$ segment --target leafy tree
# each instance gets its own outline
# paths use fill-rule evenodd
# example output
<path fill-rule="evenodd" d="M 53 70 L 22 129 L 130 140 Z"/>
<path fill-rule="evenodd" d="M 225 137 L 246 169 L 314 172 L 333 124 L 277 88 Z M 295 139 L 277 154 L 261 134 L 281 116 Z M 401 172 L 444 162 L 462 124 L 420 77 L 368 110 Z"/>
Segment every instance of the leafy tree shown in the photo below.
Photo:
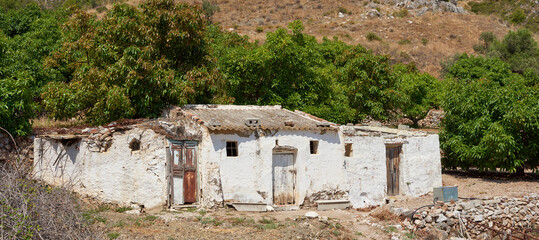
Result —
<path fill-rule="evenodd" d="M 444 95 L 442 106 L 446 113 L 443 123 L 443 127 L 440 133 L 441 145 L 445 155 L 444 166 L 449 168 L 460 167 L 468 168 L 477 167 L 482 170 L 499 168 L 511 171 L 522 171 L 525 167 L 534 168 L 539 165 L 539 95 L 539 76 L 529 70 L 524 75 L 512 73 L 509 65 L 498 59 L 462 55 L 449 70 L 446 76 Z"/>
<path fill-rule="evenodd" d="M 355 109 L 357 115 L 355 119 L 363 119 L 369 116 L 375 119 L 386 120 L 392 117 L 396 116 L 395 111 L 399 107 L 395 79 L 392 75 L 392 69 L 387 56 L 379 55 L 374 55 L 370 50 L 358 45 L 344 51 L 337 59 L 335 63 L 338 68 L 340 81 L 343 86 L 346 95 L 349 99 L 351 108 Z"/>
<path fill-rule="evenodd" d="M 523 73 L 527 70 L 533 71 L 537 74 L 539 74 L 539 48 L 536 41 L 533 38 L 531 33 L 525 29 L 521 29 L 517 31 L 511 31 L 506 35 L 502 41 L 497 40 L 495 36 L 491 33 L 482 33 L 480 39 L 484 43 L 474 46 L 474 50 L 479 53 L 484 54 L 489 57 L 499 58 L 508 63 L 509 63 L 513 72 Z"/>
<path fill-rule="evenodd" d="M 0 10 L 3 9 L 7 10 L 16 9 L 22 8 L 26 6 L 26 5 L 34 2 L 34 0 L 0 0 Z"/>
<path fill-rule="evenodd" d="M 235 48 L 225 52 L 219 59 L 230 87 L 230 92 L 237 104 L 280 104 L 287 108 L 294 109 L 299 109 L 303 107 L 320 104 L 325 100 L 331 99 L 331 81 L 336 79 L 329 76 L 321 55 L 315 49 L 317 43 L 314 37 L 301 33 L 303 26 L 298 20 L 289 25 L 292 35 L 282 28 L 267 34 L 266 42 L 260 47 Z"/>
<path fill-rule="evenodd" d="M 402 116 L 411 120 L 414 127 L 419 127 L 418 122 L 424 118 L 432 108 L 438 107 L 440 101 L 439 96 L 439 81 L 431 75 L 424 73 L 419 73 L 413 64 L 411 65 L 398 65 L 394 67 L 395 69 L 394 76 L 397 82 L 396 87 L 398 93 L 399 99 L 397 103 L 400 103 L 399 108 Z"/>
<path fill-rule="evenodd" d="M 50 52 L 59 47 L 60 43 L 60 25 L 66 13 L 62 11 L 55 11 L 41 10 L 36 4 L 29 4 L 25 8 L 9 10 L 0 16 L 0 121 L 1 125 L 16 135 L 24 135 L 31 132 L 31 126 L 30 119 L 34 117 L 37 110 L 37 104 L 36 99 L 39 93 L 39 88 L 53 77 L 42 68 L 43 60 Z"/>
<path fill-rule="evenodd" d="M 211 66 L 211 62 L 208 58 L 204 34 L 206 23 L 200 11 L 194 7 L 184 4 L 176 4 L 171 0 L 146 1 L 138 8 L 123 4 L 116 4 L 102 20 L 77 9 L 64 26 L 64 46 L 54 53 L 46 64 L 51 70 L 65 77 L 61 82 L 50 83 L 42 95 L 46 109 L 52 117 L 63 119 L 80 116 L 93 123 L 98 124 L 122 118 L 155 117 L 169 104 L 183 104 L 197 100 L 207 101 L 208 99 L 221 100 L 217 95 L 223 89 L 219 74 Z"/>

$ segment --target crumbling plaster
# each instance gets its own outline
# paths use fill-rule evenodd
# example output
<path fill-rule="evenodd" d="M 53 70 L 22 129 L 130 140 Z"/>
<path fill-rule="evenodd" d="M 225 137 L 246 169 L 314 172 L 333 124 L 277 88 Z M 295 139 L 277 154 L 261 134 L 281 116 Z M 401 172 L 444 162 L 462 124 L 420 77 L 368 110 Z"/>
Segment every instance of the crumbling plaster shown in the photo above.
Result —
<path fill-rule="evenodd" d="M 95 148 L 95 138 L 74 139 L 67 141 L 40 137 L 36 137 L 34 141 L 34 166 L 35 176 L 51 184 L 58 185 L 66 185 L 80 194 L 96 198 L 102 201 L 124 205 L 136 204 L 143 205 L 147 208 L 151 208 L 165 205 L 167 200 L 165 152 L 166 137 L 148 129 L 135 128 L 124 132 L 116 132 L 111 135 L 111 145 L 106 150 Z M 141 141 L 140 150 L 132 151 L 129 147 L 129 143 L 134 137 Z"/>
<path fill-rule="evenodd" d="M 249 134 L 208 134 L 208 138 L 204 137 L 201 146 L 209 146 L 205 148 L 201 147 L 200 158 L 201 162 L 206 163 L 205 168 L 220 168 L 221 196 L 208 196 L 208 192 L 204 191 L 206 196 L 208 202 L 213 202 L 222 199 L 229 201 L 273 203 L 272 161 L 273 151 L 277 140 L 279 146 L 288 146 L 296 149 L 295 153 L 296 185 L 296 203 L 301 205 L 306 197 L 316 192 L 331 189 L 346 189 L 346 184 L 341 180 L 345 174 L 343 166 L 344 162 L 341 156 L 344 148 L 340 141 L 339 133 L 335 131 L 318 132 L 314 131 L 277 131 L 271 132 L 253 131 Z M 226 157 L 226 141 L 238 141 L 239 157 Z M 310 154 L 309 144 L 311 140 L 319 141 L 318 154 Z M 206 184 L 217 183 L 211 178 L 204 178 Z M 209 171 L 201 171 L 205 174 Z"/>
<path fill-rule="evenodd" d="M 274 149 L 278 146 L 282 149 L 290 149 L 295 155 L 296 182 L 295 189 L 295 205 L 309 204 L 320 199 L 349 199 L 353 207 L 358 208 L 383 204 L 386 194 L 387 183 L 385 143 L 402 143 L 403 148 L 400 169 L 400 194 L 416 196 L 432 191 L 432 187 L 441 187 L 441 168 L 438 136 L 395 131 L 386 134 L 377 129 L 370 131 L 358 128 L 342 127 L 334 131 L 294 130 L 251 130 L 223 132 L 212 132 L 201 126 L 185 125 L 181 122 L 162 122 L 158 124 L 165 129 L 165 133 L 146 127 L 133 127 L 129 130 L 99 133 L 77 140 L 64 141 L 41 137 L 35 139 L 34 161 L 36 176 L 52 184 L 69 184 L 76 192 L 96 198 L 102 201 L 123 204 L 139 204 L 149 208 L 166 205 L 168 184 L 166 149 L 173 134 L 190 134 L 190 139 L 198 139 L 198 200 L 203 206 L 210 207 L 218 206 L 225 202 L 259 202 L 273 205 L 273 192 L 272 165 Z M 226 141 L 238 141 L 239 157 L 226 157 Z M 140 150 L 132 151 L 128 145 L 134 137 L 140 140 Z M 319 141 L 318 154 L 310 154 L 310 140 Z M 352 143 L 353 156 L 344 157 L 345 143 Z"/>

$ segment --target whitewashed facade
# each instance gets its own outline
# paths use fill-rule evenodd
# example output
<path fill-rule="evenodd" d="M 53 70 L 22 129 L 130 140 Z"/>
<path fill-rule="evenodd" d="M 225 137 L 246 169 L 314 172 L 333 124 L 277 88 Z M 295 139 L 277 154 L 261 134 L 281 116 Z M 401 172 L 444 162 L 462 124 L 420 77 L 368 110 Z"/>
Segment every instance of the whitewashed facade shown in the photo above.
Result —
<path fill-rule="evenodd" d="M 383 204 L 388 194 L 388 147 L 398 147 L 395 162 L 398 172 L 394 177 L 390 194 L 418 196 L 424 194 L 441 185 L 441 169 L 438 136 L 434 134 L 361 126 L 339 126 L 301 112 L 292 112 L 276 106 L 261 106 L 192 105 L 165 111 L 164 118 L 121 127 L 106 127 L 75 134 L 51 134 L 35 137 L 34 163 L 36 176 L 52 184 L 69 184 L 75 191 L 105 201 L 124 205 L 137 204 L 150 208 L 178 204 L 199 204 L 206 207 L 220 206 L 225 203 L 242 202 L 294 206 L 310 205 L 317 200 L 333 199 L 337 200 L 346 199 L 356 208 Z"/>

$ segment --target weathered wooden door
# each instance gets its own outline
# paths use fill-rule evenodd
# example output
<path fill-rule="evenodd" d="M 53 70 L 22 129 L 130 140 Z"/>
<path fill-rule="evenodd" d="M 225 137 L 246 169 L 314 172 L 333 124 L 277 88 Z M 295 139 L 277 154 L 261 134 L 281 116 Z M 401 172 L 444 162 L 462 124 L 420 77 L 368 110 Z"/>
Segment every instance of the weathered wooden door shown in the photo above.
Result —
<path fill-rule="evenodd" d="M 196 169 L 197 164 L 196 157 L 196 145 L 192 143 L 186 143 L 184 146 L 185 158 L 183 186 L 184 196 L 184 202 L 189 203 L 196 202 L 197 182 L 196 173 L 197 173 Z"/>
<path fill-rule="evenodd" d="M 273 199 L 275 205 L 280 205 L 295 204 L 295 180 L 296 172 L 294 168 L 294 154 L 290 153 L 273 153 Z"/>
<path fill-rule="evenodd" d="M 171 186 L 172 198 L 171 202 L 174 204 L 180 204 L 196 202 L 197 184 L 197 169 L 196 142 L 173 142 L 171 148 L 172 155 L 171 160 L 172 171 L 171 178 Z"/>
<path fill-rule="evenodd" d="M 386 154 L 387 176 L 387 192 L 388 196 L 394 196 L 399 194 L 399 172 L 400 158 L 400 154 L 402 150 L 402 145 L 386 145 Z"/>

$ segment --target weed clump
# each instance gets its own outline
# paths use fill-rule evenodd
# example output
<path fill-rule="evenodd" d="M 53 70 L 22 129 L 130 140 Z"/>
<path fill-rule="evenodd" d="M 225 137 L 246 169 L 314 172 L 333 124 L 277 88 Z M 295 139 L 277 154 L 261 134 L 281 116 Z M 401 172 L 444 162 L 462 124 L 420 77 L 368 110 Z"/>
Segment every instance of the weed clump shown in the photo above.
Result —
<path fill-rule="evenodd" d="M 367 40 L 372 41 L 380 41 L 382 40 L 378 35 L 373 32 L 370 32 L 366 34 L 366 36 Z"/>

